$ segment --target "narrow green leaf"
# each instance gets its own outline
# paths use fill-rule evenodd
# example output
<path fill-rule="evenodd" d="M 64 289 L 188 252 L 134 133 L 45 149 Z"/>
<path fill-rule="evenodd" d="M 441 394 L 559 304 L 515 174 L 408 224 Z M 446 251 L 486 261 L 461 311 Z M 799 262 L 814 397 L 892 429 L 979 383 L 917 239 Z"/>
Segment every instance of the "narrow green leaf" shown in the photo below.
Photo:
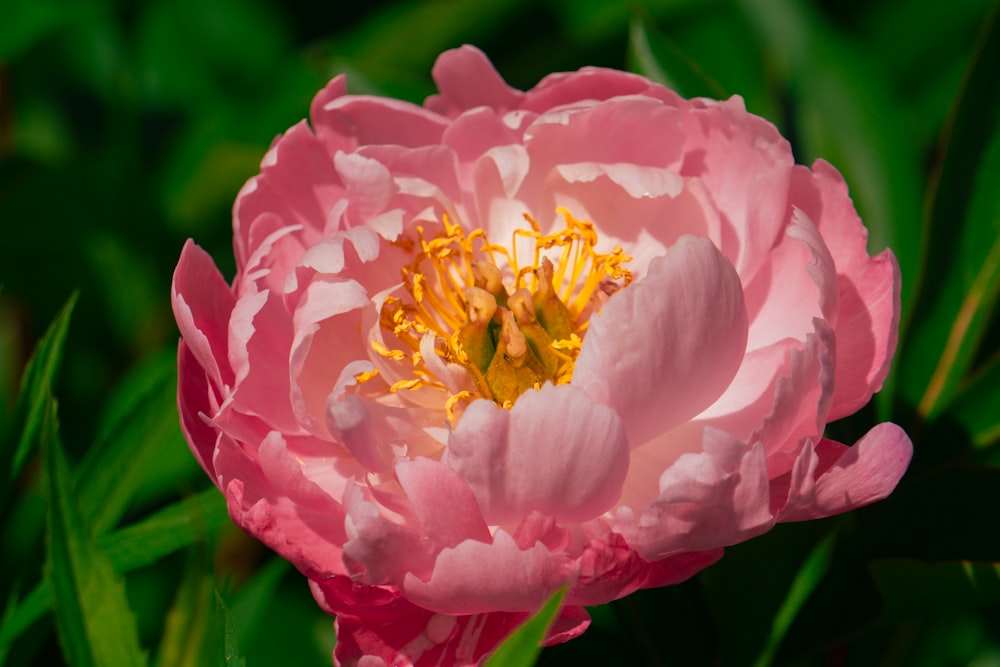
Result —
<path fill-rule="evenodd" d="M 52 598 L 49 587 L 43 582 L 30 591 L 32 592 L 18 603 L 13 603 L 13 598 L 9 602 L 0 625 L 0 664 L 4 663 L 7 654 L 14 642 L 52 607 Z"/>
<path fill-rule="evenodd" d="M 177 460 L 191 471 L 197 470 L 180 431 L 176 408 L 176 358 L 173 353 L 159 356 L 140 368 L 116 392 L 110 401 L 109 411 L 96 441 L 80 464 L 78 474 L 78 497 L 80 510 L 97 535 L 105 533 L 117 523 L 139 493 L 151 485 L 166 483 L 175 489 L 180 480 L 176 474 L 165 474 L 164 466 Z"/>
<path fill-rule="evenodd" d="M 212 610 L 214 579 L 198 558 L 191 558 L 172 605 L 168 612 L 155 667 L 213 667 L 218 664 L 217 654 L 221 655 L 217 637 L 222 634 L 222 622 Z"/>
<path fill-rule="evenodd" d="M 48 481 L 49 512 L 47 530 L 47 558 L 45 568 L 45 579 L 53 593 L 56 627 L 69 663 L 77 667 L 144 667 L 147 659 L 139 644 L 135 619 L 128 605 L 123 580 L 115 574 L 107 557 L 90 543 L 89 534 L 82 522 L 72 495 L 72 478 L 58 440 L 54 400 L 46 399 L 41 438 L 43 455 Z"/>
<path fill-rule="evenodd" d="M 149 565 L 166 555 L 177 551 L 193 543 L 202 541 L 230 523 L 225 501 L 219 491 L 213 487 L 197 495 L 180 501 L 139 522 L 100 537 L 95 542 L 106 553 L 116 572 L 122 573 Z"/>
<path fill-rule="evenodd" d="M 224 658 L 222 664 L 225 667 L 245 667 L 245 659 L 240 655 L 235 625 L 232 614 L 223 600 L 220 594 L 216 591 L 216 598 L 217 606 L 224 618 Z"/>
<path fill-rule="evenodd" d="M 656 31 L 656 27 L 639 18 L 633 18 L 629 27 L 628 55 L 630 67 L 639 73 L 674 90 L 685 97 L 707 96 L 721 99 L 729 96 L 726 90 L 705 71 L 698 62 L 688 56 L 665 36 Z"/>
<path fill-rule="evenodd" d="M 0 511 L 5 505 L 14 483 L 37 441 L 44 414 L 46 398 L 49 394 L 59 368 L 70 319 L 78 294 L 73 293 L 38 344 L 23 374 L 20 391 L 16 402 L 10 431 L 6 435 L 0 454 Z"/>
<path fill-rule="evenodd" d="M 529 667 L 534 664 L 541 650 L 541 644 L 549 628 L 557 616 L 567 589 L 564 587 L 558 591 L 533 615 L 514 631 L 497 649 L 490 657 L 486 663 L 486 667 Z"/>
<path fill-rule="evenodd" d="M 938 415 L 947 405 L 968 370 L 993 313 L 1000 288 L 1000 189 L 996 188 L 1000 174 L 1000 89 L 996 84 L 996 63 L 1000 61 L 1000 6 L 988 20 L 942 143 L 945 149 L 940 173 L 932 190 L 928 226 L 930 236 L 927 280 L 920 292 L 920 305 L 912 323 L 909 345 L 904 350 L 901 385 L 908 389 L 906 395 L 926 419 Z"/>
<path fill-rule="evenodd" d="M 1000 443 L 1000 352 L 998 352 L 971 377 L 964 383 L 955 397 L 950 403 L 947 414 L 958 422 L 965 429 L 976 448 L 987 448 Z"/>
<path fill-rule="evenodd" d="M 757 659 L 754 663 L 755 667 L 766 667 L 772 664 L 776 653 L 799 611 L 824 576 L 828 568 L 835 538 L 835 533 L 831 533 L 815 547 L 796 574 L 786 597 L 774 617 L 771 629 L 764 647 Z"/>

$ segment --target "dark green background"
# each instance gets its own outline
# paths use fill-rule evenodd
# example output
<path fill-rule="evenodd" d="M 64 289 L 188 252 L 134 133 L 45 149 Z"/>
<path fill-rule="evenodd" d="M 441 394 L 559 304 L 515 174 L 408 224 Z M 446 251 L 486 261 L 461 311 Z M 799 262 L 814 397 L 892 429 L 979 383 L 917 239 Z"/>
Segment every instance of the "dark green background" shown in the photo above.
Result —
<path fill-rule="evenodd" d="M 65 602 L 80 582 L 45 579 L 61 601 L 54 616 L 44 603 L 25 628 L 11 624 L 43 577 L 42 561 L 71 562 L 125 587 L 110 622 L 132 623 L 151 664 L 222 664 L 227 618 L 249 665 L 329 665 L 332 625 L 312 602 L 303 579 L 227 523 L 224 506 L 186 450 L 173 407 L 176 331 L 169 308 L 169 278 L 185 238 L 194 237 L 232 277 L 230 207 L 274 136 L 306 115 L 311 97 L 333 74 L 348 72 L 350 89 L 420 101 L 433 90 L 429 69 L 440 51 L 469 42 L 481 47 L 511 84 L 527 89 L 547 73 L 592 65 L 635 69 L 691 95 L 743 95 L 750 110 L 768 118 L 791 140 L 799 163 L 824 156 L 842 171 L 871 234 L 871 250 L 892 246 L 904 273 L 904 327 L 895 372 L 876 404 L 830 427 L 830 435 L 852 443 L 878 420 L 893 419 L 908 429 L 916 446 L 914 465 L 895 496 L 878 506 L 829 520 L 785 527 L 728 551 L 723 561 L 682 586 L 641 593 L 594 612 L 594 625 L 584 638 L 542 653 L 541 664 L 1000 665 L 1000 347 L 996 297 L 1000 287 L 1000 52 L 995 3 L 984 0 L 795 1 L 591 0 L 322 3 L 230 0 L 3 0 L 0 9 L 0 401 L 5 461 L 23 439 L 28 454 L 6 481 L 0 553 L 1 665 L 55 665 L 67 654 L 103 664 L 73 630 L 84 618 Z M 46 391 L 25 392 L 16 411 L 21 373 L 36 343 L 73 293 L 78 292 L 58 370 L 42 374 L 58 402 L 59 430 L 24 406 L 49 404 Z M 175 510 L 189 528 L 142 522 Z M 227 600 L 231 616 L 216 608 L 214 589 Z"/>

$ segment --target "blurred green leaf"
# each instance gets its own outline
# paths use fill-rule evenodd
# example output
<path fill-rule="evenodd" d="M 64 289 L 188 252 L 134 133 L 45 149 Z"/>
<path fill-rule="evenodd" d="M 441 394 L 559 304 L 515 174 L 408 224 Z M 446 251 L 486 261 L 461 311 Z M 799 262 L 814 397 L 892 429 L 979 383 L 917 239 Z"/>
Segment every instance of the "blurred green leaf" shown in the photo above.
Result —
<path fill-rule="evenodd" d="M 213 487 L 197 495 L 183 500 L 167 507 L 144 520 L 100 537 L 96 544 L 104 551 L 117 572 L 121 573 L 149 565 L 163 557 L 193 543 L 202 541 L 230 522 L 224 499 L 217 489 Z"/>
<path fill-rule="evenodd" d="M 240 654 L 233 615 L 228 608 L 220 595 L 216 591 L 216 599 L 217 605 L 224 618 L 224 659 L 222 664 L 226 667 L 245 667 L 245 660 Z"/>
<path fill-rule="evenodd" d="M 23 375 L 20 390 L 8 432 L 4 436 L 0 462 L 0 511 L 4 507 L 16 480 L 37 441 L 45 414 L 46 404 L 61 362 L 62 354 L 71 315 L 78 296 L 75 292 L 66 303 L 36 347 Z"/>
<path fill-rule="evenodd" d="M 89 542 L 89 533 L 77 510 L 72 493 L 72 478 L 58 440 L 54 400 L 48 398 L 42 433 L 42 447 L 48 481 L 49 508 L 48 543 L 45 577 L 53 594 L 55 618 L 61 643 L 69 661 L 75 667 L 138 667 L 146 665 L 146 658 L 139 644 L 134 617 L 128 605 L 123 580 L 115 574 L 107 557 Z"/>
<path fill-rule="evenodd" d="M 831 533 L 815 547 L 796 574 L 786 597 L 774 617 L 770 633 L 763 649 L 754 663 L 755 667 L 766 667 L 772 664 L 782 641 L 799 611 L 826 573 L 833 548 L 835 533 Z"/>
<path fill-rule="evenodd" d="M 957 562 L 929 563 L 904 559 L 886 559 L 872 563 L 871 571 L 886 604 L 884 614 L 888 621 L 895 622 L 940 613 L 947 610 L 985 608 L 1000 603 L 1000 564 L 991 563 Z"/>
<path fill-rule="evenodd" d="M 630 67 L 639 73 L 674 90 L 685 97 L 701 97 L 726 98 L 729 94 L 702 67 L 699 62 L 691 58 L 663 35 L 657 32 L 655 27 L 640 18 L 635 18 L 630 22 L 628 52 Z"/>
<path fill-rule="evenodd" d="M 551 596 L 539 610 L 522 624 L 499 646 L 486 663 L 486 667 L 529 667 L 534 664 L 541 651 L 541 644 L 558 613 L 567 589 L 564 587 Z"/>
<path fill-rule="evenodd" d="M 1000 353 L 997 353 L 961 386 L 948 408 L 947 415 L 955 419 L 967 432 L 973 444 L 980 448 L 992 447 L 1000 441 Z"/>
<path fill-rule="evenodd" d="M 220 655 L 222 624 L 216 614 L 212 614 L 213 604 L 214 579 L 197 559 L 191 558 L 168 614 L 154 667 L 214 667 L 218 662 L 215 656 Z"/>
<path fill-rule="evenodd" d="M 150 483 L 166 484 L 168 490 L 176 489 L 179 479 L 165 475 L 164 463 L 172 461 L 175 456 L 192 472 L 197 471 L 180 430 L 176 409 L 176 375 L 175 362 L 172 354 L 165 354 L 154 359 L 119 388 L 109 402 L 108 412 L 95 443 L 87 452 L 78 469 L 77 479 L 79 508 L 97 535 L 106 532 L 115 525 L 139 493 Z"/>
<path fill-rule="evenodd" d="M 844 173 L 858 209 L 870 233 L 869 251 L 891 247 L 899 262 L 903 278 L 903 305 L 905 313 L 910 306 L 923 239 L 916 231 L 919 225 L 922 190 L 919 169 L 923 148 L 912 143 L 906 110 L 894 95 L 892 81 L 860 44 L 851 41 L 833 29 L 809 3 L 786 0 L 742 0 L 741 4 L 767 52 L 795 98 L 794 121 L 800 133 L 805 153 L 796 157 L 807 164 L 817 157 L 826 159 Z"/>
<path fill-rule="evenodd" d="M 994 310 L 1000 287 L 1000 160 L 1000 88 L 997 84 L 997 64 L 1000 60 L 1000 6 L 987 21 L 943 141 L 944 153 L 941 169 L 932 190 L 929 207 L 927 272 L 903 357 L 900 380 L 905 394 L 924 418 L 933 418 L 945 407 L 969 369 Z"/>
<path fill-rule="evenodd" d="M 15 59 L 60 28 L 73 22 L 81 16 L 94 11 L 90 3 L 82 2 L 66 3 L 53 0 L 8 0 L 0 6 L 0 62 L 9 62 Z"/>

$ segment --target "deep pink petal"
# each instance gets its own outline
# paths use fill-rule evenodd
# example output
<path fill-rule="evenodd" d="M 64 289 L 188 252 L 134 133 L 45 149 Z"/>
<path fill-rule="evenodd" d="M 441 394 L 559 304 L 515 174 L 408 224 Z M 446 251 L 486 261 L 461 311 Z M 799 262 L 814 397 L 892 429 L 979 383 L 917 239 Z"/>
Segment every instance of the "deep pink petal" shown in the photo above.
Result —
<path fill-rule="evenodd" d="M 524 393 L 509 411 L 489 401 L 479 400 L 469 405 L 449 439 L 446 463 L 461 475 L 472 488 L 488 522 L 497 524 L 518 522 L 532 510 L 549 514 L 561 521 L 586 521 L 609 509 L 618 498 L 628 465 L 628 446 L 619 416 L 606 406 L 595 403 L 576 387 L 544 385 L 540 390 Z"/>
<path fill-rule="evenodd" d="M 683 236 L 662 258 L 655 259 L 643 279 L 614 295 L 599 314 L 593 316 L 574 372 L 573 385 L 583 388 L 591 397 L 614 408 L 625 424 L 631 446 L 636 447 L 690 419 L 713 403 L 724 391 L 739 368 L 745 351 L 747 324 L 740 280 L 733 268 L 709 240 Z"/>
<path fill-rule="evenodd" d="M 171 300 L 176 321 L 189 350 L 208 375 L 217 388 L 232 385 L 234 376 L 228 362 L 227 324 L 235 303 L 232 293 L 209 255 L 189 239 L 185 244 L 173 276 Z"/>
<path fill-rule="evenodd" d="M 846 447 L 838 443 L 824 439 L 816 449 L 809 448 L 803 453 L 816 461 L 808 467 L 818 476 L 815 480 L 807 478 L 797 485 L 793 480 L 791 496 L 781 511 L 780 521 L 799 521 L 825 517 L 860 507 L 885 498 L 893 491 L 907 469 L 912 456 L 912 442 L 899 426 L 889 422 L 876 425 L 852 447 Z M 823 458 L 832 458 L 835 462 L 824 470 Z"/>
<path fill-rule="evenodd" d="M 636 74 L 616 70 L 593 67 L 586 67 L 576 72 L 551 74 L 540 81 L 538 85 L 529 92 L 520 108 L 541 112 L 556 107 L 587 100 L 596 100 L 601 101 L 622 96 L 644 94 L 649 94 L 651 86 L 650 80 Z M 657 86 L 663 98 L 679 103 L 683 103 L 680 97 L 670 91 Z"/>

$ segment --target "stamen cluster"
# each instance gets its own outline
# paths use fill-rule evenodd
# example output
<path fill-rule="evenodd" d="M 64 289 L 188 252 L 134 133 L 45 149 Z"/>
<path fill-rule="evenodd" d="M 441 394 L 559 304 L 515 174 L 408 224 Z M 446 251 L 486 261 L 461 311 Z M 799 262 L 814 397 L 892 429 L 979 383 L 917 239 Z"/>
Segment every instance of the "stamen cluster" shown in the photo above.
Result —
<path fill-rule="evenodd" d="M 459 401 L 483 397 L 509 409 L 521 394 L 546 382 L 569 383 L 591 314 L 599 311 L 609 296 L 631 282 L 632 274 L 624 265 L 632 259 L 618 246 L 609 253 L 596 252 L 598 236 L 592 222 L 575 219 L 567 210 L 559 208 L 565 227 L 546 234 L 528 213 L 523 217 L 529 226 L 513 231 L 510 247 L 492 244 L 482 228 L 469 233 L 443 215 L 441 231 L 428 240 L 423 227 L 416 227 L 417 239 L 406 241 L 415 251 L 414 260 L 401 268 L 405 297 L 388 297 L 380 314 L 381 328 L 400 342 L 397 348 L 373 342 L 373 348 L 380 356 L 399 361 L 410 360 L 413 377 L 392 384 L 390 391 L 430 386 L 446 389 L 426 365 L 420 343 L 428 335 L 434 336 L 434 351 L 444 362 L 462 365 L 471 376 L 470 388 L 450 394 L 446 405 L 450 417 Z M 518 246 L 526 241 L 531 245 L 530 259 L 518 258 Z"/>

